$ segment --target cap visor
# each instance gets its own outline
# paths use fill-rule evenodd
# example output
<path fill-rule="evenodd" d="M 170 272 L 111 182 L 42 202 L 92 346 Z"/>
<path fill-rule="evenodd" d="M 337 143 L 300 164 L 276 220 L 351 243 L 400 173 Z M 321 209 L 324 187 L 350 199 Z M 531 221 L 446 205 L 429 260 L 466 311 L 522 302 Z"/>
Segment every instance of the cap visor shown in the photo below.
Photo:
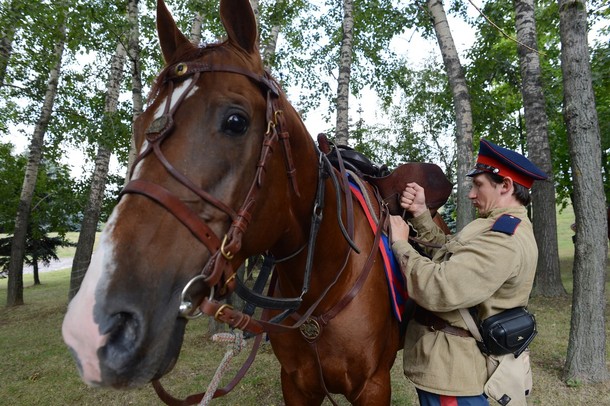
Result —
<path fill-rule="evenodd" d="M 466 175 L 466 176 L 471 177 L 475 176 L 482 173 L 486 172 L 487 171 L 477 168 L 473 168 L 473 169 L 469 171 Z"/>

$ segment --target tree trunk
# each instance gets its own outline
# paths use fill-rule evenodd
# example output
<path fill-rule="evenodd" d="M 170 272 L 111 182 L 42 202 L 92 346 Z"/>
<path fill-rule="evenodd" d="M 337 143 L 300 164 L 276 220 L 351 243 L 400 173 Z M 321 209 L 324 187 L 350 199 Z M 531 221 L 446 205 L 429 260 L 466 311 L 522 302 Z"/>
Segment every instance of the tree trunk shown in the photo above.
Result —
<path fill-rule="evenodd" d="M 336 122 L 336 133 L 335 140 L 338 145 L 348 145 L 349 141 L 349 103 L 350 83 L 354 34 L 353 0 L 343 0 L 343 35 L 341 43 L 336 108 L 337 113 Z"/>
<path fill-rule="evenodd" d="M 69 299 L 73 298 L 78 291 L 90 263 L 93 250 L 102 203 L 109 166 L 111 152 L 110 148 L 100 143 L 98 149 L 88 202 L 86 207 L 73 262 L 70 284 Z M 123 68 L 126 57 L 126 50 L 120 42 L 112 60 L 107 87 L 107 95 L 105 103 L 105 120 L 112 120 L 112 115 L 116 112 L 117 108 L 120 87 L 123 76 Z M 110 131 L 110 125 L 106 131 Z"/>
<path fill-rule="evenodd" d="M 587 39 L 587 13 L 584 0 L 559 0 L 561 51 L 561 61 L 564 90 L 564 118 L 567 128 L 574 186 L 574 207 L 576 222 L 575 254 L 573 272 L 574 284 L 570 334 L 563 378 L 569 381 L 596 382 L 610 379 L 606 363 L 606 347 L 604 311 L 606 307 L 605 292 L 605 283 L 608 249 L 605 199 L 601 174 L 601 142 L 593 90 Z"/>
<path fill-rule="evenodd" d="M 50 121 L 57 92 L 65 41 L 65 26 L 61 25 L 59 30 L 60 34 L 54 49 L 53 57 L 56 63 L 49 73 L 47 88 L 41 114 L 35 127 L 29 149 L 28 163 L 26 168 L 24 180 L 17 212 L 8 273 L 7 303 L 9 307 L 23 304 L 23 264 L 30 210 L 36 184 L 38 172 L 42 156 L 42 151 L 46 130 Z"/>
<path fill-rule="evenodd" d="M 38 259 L 34 257 L 33 260 L 33 267 L 32 265 L 33 271 L 33 277 L 34 285 L 41 285 L 40 279 L 39 276 L 39 272 Z"/>
<path fill-rule="evenodd" d="M 139 10 L 138 6 L 139 0 L 129 0 L 128 5 L 128 16 L 130 28 L 127 53 L 131 63 L 132 83 L 132 102 L 133 106 L 132 123 L 136 120 L 143 111 L 144 105 L 142 91 L 143 90 L 141 75 L 142 70 L 140 57 L 139 38 L 140 34 L 139 27 Z M 137 151 L 136 150 L 135 140 L 132 133 L 130 141 L 130 148 L 127 167 L 127 172 L 125 178 L 125 185 L 129 182 L 130 178 L 131 168 L 136 158 Z"/>
<path fill-rule="evenodd" d="M 262 52 L 262 56 L 265 67 L 269 68 L 272 64 L 273 59 L 275 55 L 280 31 L 280 25 L 275 25 L 271 27 L 271 28 L 269 37 L 265 39 L 263 48 Z"/>
<path fill-rule="evenodd" d="M 427 0 L 427 6 L 430 13 L 448 77 L 453 99 L 456 124 L 457 166 L 457 213 L 456 230 L 460 230 L 474 219 L 474 209 L 468 197 L 470 186 L 470 179 L 465 176 L 473 164 L 473 127 L 472 112 L 469 92 L 464 74 L 441 0 Z"/>
<path fill-rule="evenodd" d="M 269 31 L 269 36 L 266 38 L 259 38 L 260 43 L 261 55 L 265 68 L 269 69 L 273 64 L 273 59 L 275 55 L 281 27 L 277 22 L 282 20 L 282 13 L 284 9 L 285 0 L 276 0 L 275 4 L 272 7 L 273 16 L 269 20 L 274 23 Z M 255 15 L 257 22 L 260 28 L 260 17 L 259 4 L 258 0 L 251 0 L 250 2 Z"/>
<path fill-rule="evenodd" d="M 8 67 L 9 60 L 12 53 L 12 44 L 15 33 L 14 25 L 9 27 L 5 27 L 3 30 L 2 36 L 0 39 L 0 88 L 4 87 L 4 82 L 6 74 Z"/>
<path fill-rule="evenodd" d="M 20 1 L 12 0 L 6 9 L 6 13 L 3 27 L 0 27 L 0 88 L 3 88 L 10 58 L 12 54 L 12 46 L 15 36 L 17 28 L 16 22 L 19 18 L 20 9 Z"/>
<path fill-rule="evenodd" d="M 529 159 L 541 169 L 550 176 L 547 181 L 535 183 L 532 189 L 533 223 L 534 232 L 539 248 L 539 254 L 536 277 L 534 285 L 534 294 L 545 296 L 560 296 L 566 293 L 561 281 L 557 234 L 556 201 L 553 177 L 553 171 L 548 136 L 548 120 L 545 99 L 543 92 L 541 70 L 537 44 L 537 36 L 534 0 L 513 0 L 516 14 L 515 21 L 521 70 L 521 91 L 524 103 L 525 121 Z"/>
<path fill-rule="evenodd" d="M 190 35 L 190 39 L 194 44 L 199 45 L 201 41 L 201 36 L 203 20 L 203 17 L 201 13 L 196 13 L 193 18 L 191 25 Z"/>

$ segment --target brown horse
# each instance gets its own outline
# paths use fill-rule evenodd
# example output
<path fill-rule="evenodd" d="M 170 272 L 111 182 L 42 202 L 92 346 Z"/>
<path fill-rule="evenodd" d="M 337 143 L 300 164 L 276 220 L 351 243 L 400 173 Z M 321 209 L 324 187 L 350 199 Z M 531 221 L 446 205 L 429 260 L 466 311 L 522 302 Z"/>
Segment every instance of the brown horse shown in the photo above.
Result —
<path fill-rule="evenodd" d="M 380 233 L 372 231 L 362 207 L 349 201 L 336 170 L 328 167 L 300 118 L 275 81 L 265 72 L 259 55 L 255 17 L 248 0 L 220 0 L 220 13 L 229 38 L 221 43 L 196 47 L 180 32 L 162 0 L 157 1 L 158 34 L 166 66 L 153 89 L 154 100 L 137 121 L 134 129 L 139 156 L 133 167 L 131 179 L 106 226 L 79 293 L 70 304 L 63 325 L 63 337 L 76 359 L 83 381 L 95 386 L 134 387 L 156 380 L 170 371 L 178 358 L 187 319 L 200 308 L 213 307 L 220 320 L 230 309 L 217 307 L 217 301 L 235 289 L 235 270 L 249 257 L 266 251 L 278 259 L 275 295 L 294 299 L 300 306 L 281 324 L 309 326 L 303 329 L 267 329 L 274 352 L 280 362 L 283 397 L 288 405 L 319 405 L 329 393 L 343 394 L 353 405 L 386 405 L 390 403 L 390 371 L 399 348 L 399 323 L 393 315 L 378 241 Z M 247 316 L 232 323 L 241 328 L 252 322 Z M 374 209 L 382 219 L 385 212 L 378 205 Z"/>

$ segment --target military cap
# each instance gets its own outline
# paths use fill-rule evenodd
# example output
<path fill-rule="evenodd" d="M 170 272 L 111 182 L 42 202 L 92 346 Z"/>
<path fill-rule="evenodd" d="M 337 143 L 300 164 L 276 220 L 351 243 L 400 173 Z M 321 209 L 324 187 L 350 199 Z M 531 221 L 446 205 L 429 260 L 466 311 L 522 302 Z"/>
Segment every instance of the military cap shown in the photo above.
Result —
<path fill-rule="evenodd" d="M 535 180 L 542 180 L 547 179 L 547 175 L 524 156 L 514 151 L 499 146 L 485 139 L 481 139 L 479 149 L 477 160 L 474 168 L 466 174 L 467 176 L 472 177 L 485 172 L 496 174 L 503 177 L 509 177 L 515 182 L 529 189 Z"/>

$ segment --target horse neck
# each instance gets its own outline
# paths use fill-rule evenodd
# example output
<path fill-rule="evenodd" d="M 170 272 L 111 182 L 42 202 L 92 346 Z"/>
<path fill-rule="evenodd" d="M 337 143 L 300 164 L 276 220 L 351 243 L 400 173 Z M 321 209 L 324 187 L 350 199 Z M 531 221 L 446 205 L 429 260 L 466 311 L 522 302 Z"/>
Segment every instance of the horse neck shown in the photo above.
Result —
<path fill-rule="evenodd" d="M 311 281 L 312 292 L 321 290 L 335 279 L 336 275 L 345 267 L 347 261 L 350 248 L 339 227 L 338 201 L 334 182 L 324 175 L 322 179 L 323 185 L 322 220 L 317 231 L 311 227 L 315 220 L 315 207 L 320 206 L 320 202 L 316 202 L 317 194 L 317 188 L 320 177 L 319 165 L 320 161 L 320 154 L 308 133 L 310 146 L 301 145 L 295 163 L 297 168 L 299 189 L 301 187 L 301 196 L 295 200 L 290 212 L 294 214 L 285 236 L 289 239 L 299 236 L 299 251 L 293 247 L 289 250 L 284 249 L 280 258 L 281 262 L 277 264 L 283 296 L 299 295 L 306 277 L 307 257 L 313 248 L 313 257 Z M 344 203 L 341 211 L 346 212 Z M 344 200 L 342 191 L 340 199 Z M 288 257 L 286 262 L 281 261 Z"/>

